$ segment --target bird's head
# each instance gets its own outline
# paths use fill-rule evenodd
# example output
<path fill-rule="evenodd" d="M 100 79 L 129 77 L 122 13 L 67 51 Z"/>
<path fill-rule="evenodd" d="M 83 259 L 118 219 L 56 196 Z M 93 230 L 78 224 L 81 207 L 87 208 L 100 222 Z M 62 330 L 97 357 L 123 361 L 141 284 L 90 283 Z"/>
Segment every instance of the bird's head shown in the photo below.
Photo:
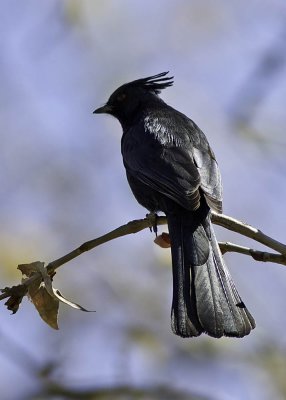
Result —
<path fill-rule="evenodd" d="M 141 107 L 148 103 L 159 99 L 158 94 L 164 89 L 172 85 L 173 83 L 173 77 L 167 77 L 168 72 L 164 72 L 159 74 L 145 78 L 135 80 L 125 84 L 116 89 L 109 98 L 106 104 L 94 111 L 95 114 L 106 113 L 116 117 L 120 122 L 123 125 L 132 120 L 138 111 L 143 109 Z"/>

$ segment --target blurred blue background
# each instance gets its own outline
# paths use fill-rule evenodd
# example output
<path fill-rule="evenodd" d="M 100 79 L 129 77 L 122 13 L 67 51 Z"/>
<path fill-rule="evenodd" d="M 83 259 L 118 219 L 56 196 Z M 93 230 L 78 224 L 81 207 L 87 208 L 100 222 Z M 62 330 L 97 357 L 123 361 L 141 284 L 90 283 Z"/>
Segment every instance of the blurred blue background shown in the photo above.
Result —
<path fill-rule="evenodd" d="M 1 136 L 0 159 L 0 270 L 1 287 L 17 283 L 20 278 L 16 265 L 37 260 L 48 262 L 61 256 L 87 240 L 94 238 L 132 219 L 144 217 L 147 212 L 137 204 L 128 187 L 120 153 L 121 128 L 115 118 L 91 115 L 93 110 L 104 103 L 115 88 L 128 81 L 168 70 L 175 76 L 175 86 L 161 93 L 164 100 L 193 119 L 207 135 L 219 162 L 224 182 L 224 212 L 259 228 L 285 244 L 286 163 L 285 158 L 286 40 L 286 5 L 284 0 L 250 0 L 246 3 L 230 0 L 171 0 L 145 1 L 119 0 L 100 1 L 84 0 L 49 1 L 27 0 L 1 0 L 0 121 Z M 97 313 L 87 314 L 60 306 L 60 331 L 54 331 L 41 321 L 31 303 L 25 300 L 17 314 L 11 317 L 3 305 L 0 317 L 0 399 L 51 398 L 51 390 L 67 388 L 72 391 L 115 388 L 114 399 L 117 387 L 164 388 L 165 395 L 160 392 L 147 398 L 166 398 L 166 393 L 176 391 L 189 397 L 219 400 L 255 400 L 284 399 L 286 395 L 286 312 L 286 270 L 282 266 L 258 263 L 239 254 L 227 254 L 226 259 L 241 295 L 256 319 L 257 328 L 245 339 L 213 339 L 206 336 L 184 340 L 172 334 L 170 325 L 171 283 L 170 252 L 153 245 L 154 236 L 147 231 L 113 241 L 81 256 L 58 270 L 54 283 L 67 296 Z M 219 239 L 261 249 L 261 245 L 217 227 Z"/>

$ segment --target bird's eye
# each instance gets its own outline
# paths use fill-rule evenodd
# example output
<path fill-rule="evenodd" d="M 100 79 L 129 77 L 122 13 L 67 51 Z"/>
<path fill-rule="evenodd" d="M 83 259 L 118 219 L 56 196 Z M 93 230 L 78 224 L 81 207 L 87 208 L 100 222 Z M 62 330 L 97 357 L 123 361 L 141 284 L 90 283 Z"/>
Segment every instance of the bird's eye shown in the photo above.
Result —
<path fill-rule="evenodd" d="M 127 96 L 126 93 L 121 93 L 123 94 L 118 95 L 116 99 L 117 101 L 121 102 L 125 100 Z"/>

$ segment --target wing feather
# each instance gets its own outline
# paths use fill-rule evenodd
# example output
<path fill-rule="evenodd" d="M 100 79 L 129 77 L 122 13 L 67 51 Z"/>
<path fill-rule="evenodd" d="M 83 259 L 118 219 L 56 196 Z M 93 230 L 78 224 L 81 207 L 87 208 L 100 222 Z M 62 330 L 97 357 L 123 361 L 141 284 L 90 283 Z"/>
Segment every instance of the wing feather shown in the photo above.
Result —
<path fill-rule="evenodd" d="M 141 122 L 139 127 L 127 129 L 122 138 L 122 152 L 125 168 L 129 174 L 151 188 L 167 196 L 186 209 L 195 210 L 199 207 L 201 193 L 204 193 L 207 202 L 212 209 L 221 212 L 222 190 L 220 173 L 213 153 L 203 132 L 188 118 L 170 107 L 164 107 L 163 113 L 157 110 L 153 118 L 150 114 Z"/>

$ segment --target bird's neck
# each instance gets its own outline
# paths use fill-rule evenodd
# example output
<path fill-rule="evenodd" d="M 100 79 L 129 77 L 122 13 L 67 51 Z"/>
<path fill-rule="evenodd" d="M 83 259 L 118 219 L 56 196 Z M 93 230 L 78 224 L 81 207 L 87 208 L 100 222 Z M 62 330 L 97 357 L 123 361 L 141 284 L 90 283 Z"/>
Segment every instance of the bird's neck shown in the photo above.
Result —
<path fill-rule="evenodd" d="M 124 133 L 127 130 L 131 127 L 139 123 L 145 119 L 148 116 L 155 113 L 159 110 L 161 111 L 164 106 L 168 107 L 168 106 L 163 100 L 159 98 L 154 96 L 154 98 L 152 98 L 146 102 L 139 103 L 138 110 L 136 110 L 131 114 L 122 116 L 118 115 L 117 117 L 122 127 Z"/>

